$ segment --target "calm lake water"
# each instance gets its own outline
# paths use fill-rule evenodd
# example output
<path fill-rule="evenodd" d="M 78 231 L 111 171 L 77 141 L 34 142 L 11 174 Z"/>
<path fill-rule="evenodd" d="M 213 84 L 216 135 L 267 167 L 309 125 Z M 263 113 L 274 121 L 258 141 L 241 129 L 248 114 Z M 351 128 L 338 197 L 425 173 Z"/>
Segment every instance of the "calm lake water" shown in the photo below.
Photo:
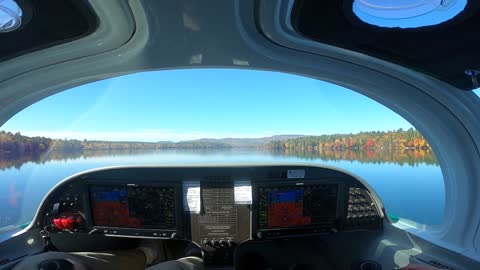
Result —
<path fill-rule="evenodd" d="M 299 162 L 334 166 L 351 172 L 363 178 L 376 190 L 386 207 L 388 213 L 425 224 L 438 224 L 442 219 L 444 207 L 444 184 L 440 168 L 431 152 L 426 151 L 394 152 L 354 152 L 350 151 L 338 152 L 310 152 L 306 151 L 286 152 L 277 152 L 265 150 L 249 149 L 228 149 L 224 150 L 166 150 L 150 152 L 132 151 L 90 151 L 75 153 L 52 152 L 47 155 L 41 155 L 18 158 L 8 157 L 0 157 L 0 227 L 28 222 L 32 219 L 39 204 L 46 193 L 57 183 L 66 177 L 85 170 L 106 166 L 117 165 L 142 164 L 201 163 L 215 162 L 220 163 L 243 162 L 253 163 L 258 162 Z"/>

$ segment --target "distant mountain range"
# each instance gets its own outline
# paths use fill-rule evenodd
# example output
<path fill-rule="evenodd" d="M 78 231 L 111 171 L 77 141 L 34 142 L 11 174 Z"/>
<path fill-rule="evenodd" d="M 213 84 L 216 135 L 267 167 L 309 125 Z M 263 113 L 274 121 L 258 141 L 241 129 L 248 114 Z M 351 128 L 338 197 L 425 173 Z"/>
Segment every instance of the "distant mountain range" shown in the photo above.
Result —
<path fill-rule="evenodd" d="M 207 138 L 195 140 L 189 140 L 177 142 L 166 141 L 150 142 L 128 141 L 113 141 L 91 140 L 59 139 L 54 139 L 43 137 L 30 137 L 15 133 L 0 131 L 0 154 L 15 154 L 17 155 L 27 153 L 42 153 L 51 150 L 76 151 L 85 150 L 137 150 L 148 149 L 152 150 L 167 149 L 212 149 L 216 148 L 220 149 L 233 148 L 246 148 L 265 147 L 274 141 L 301 139 L 305 135 L 280 135 L 258 138 L 227 138 L 217 139 Z"/>
<path fill-rule="evenodd" d="M 260 148 L 282 150 L 306 150 L 310 151 L 329 150 L 343 150 L 347 149 L 354 150 L 364 149 L 364 150 L 387 149 L 405 150 L 420 149 L 425 150 L 431 147 L 418 131 L 411 128 L 407 130 L 400 129 L 391 131 L 379 131 L 361 132 L 354 134 L 343 134 L 321 135 L 278 135 L 256 138 L 223 138 L 219 139 L 207 138 L 174 142 L 146 142 L 124 141 L 111 141 L 54 139 L 42 137 L 30 137 L 15 133 L 0 131 L 0 153 L 15 154 L 45 152 L 49 150 L 66 150 L 70 151 L 87 150 L 119 150 L 128 149 L 133 150 L 150 149 L 154 150 L 167 149 L 187 149 L 242 148 Z"/>
<path fill-rule="evenodd" d="M 205 138 L 194 140 L 183 141 L 179 143 L 218 143 L 227 144 L 234 148 L 240 148 L 253 147 L 262 145 L 270 143 L 272 141 L 294 139 L 301 138 L 309 135 L 274 135 L 274 136 L 255 138 L 223 138 L 219 139 Z"/>

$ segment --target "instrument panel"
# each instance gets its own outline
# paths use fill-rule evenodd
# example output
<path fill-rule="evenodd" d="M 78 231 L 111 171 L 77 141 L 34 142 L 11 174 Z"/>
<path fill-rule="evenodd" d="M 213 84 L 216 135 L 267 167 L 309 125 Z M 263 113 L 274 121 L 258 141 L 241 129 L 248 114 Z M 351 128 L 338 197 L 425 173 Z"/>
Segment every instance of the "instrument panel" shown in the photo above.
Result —
<path fill-rule="evenodd" d="M 110 237 L 177 239 L 186 239 L 198 243 L 207 253 L 211 253 L 210 262 L 232 261 L 232 249 L 243 241 L 251 239 L 256 240 L 302 236 L 352 230 L 381 230 L 384 218 L 381 204 L 375 194 L 360 180 L 346 173 L 329 168 L 291 165 L 293 166 L 267 166 L 163 167 L 153 168 L 131 167 L 104 169 L 75 176 L 62 182 L 49 193 L 38 213 L 38 223 L 51 233 L 101 234 Z"/>

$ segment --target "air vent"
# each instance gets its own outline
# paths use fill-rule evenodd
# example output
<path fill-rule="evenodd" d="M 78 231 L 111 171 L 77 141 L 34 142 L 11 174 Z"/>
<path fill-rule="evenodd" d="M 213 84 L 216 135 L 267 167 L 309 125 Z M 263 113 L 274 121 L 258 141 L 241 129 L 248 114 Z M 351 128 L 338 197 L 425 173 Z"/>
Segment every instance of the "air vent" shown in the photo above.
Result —
<path fill-rule="evenodd" d="M 450 267 L 446 265 L 433 260 L 430 260 L 429 263 L 430 264 L 433 266 L 437 267 L 438 268 L 442 269 L 457 270 L 454 268 Z"/>
<path fill-rule="evenodd" d="M 411 257 L 418 261 L 435 267 L 441 269 L 453 270 L 457 270 L 457 268 L 455 268 L 437 260 L 427 255 L 423 254 L 418 254 L 420 255 L 413 256 Z"/>

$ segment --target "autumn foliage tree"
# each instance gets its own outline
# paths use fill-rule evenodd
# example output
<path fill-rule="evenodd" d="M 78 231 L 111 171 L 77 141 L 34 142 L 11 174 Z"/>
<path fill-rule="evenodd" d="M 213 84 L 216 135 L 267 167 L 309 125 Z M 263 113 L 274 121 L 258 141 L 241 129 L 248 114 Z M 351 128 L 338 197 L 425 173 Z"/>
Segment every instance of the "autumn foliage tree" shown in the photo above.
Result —
<path fill-rule="evenodd" d="M 406 130 L 400 129 L 393 131 L 382 131 L 362 132 L 354 134 L 340 134 L 313 136 L 308 136 L 285 140 L 279 140 L 273 141 L 266 145 L 267 148 L 274 149 L 293 149 L 312 150 L 328 149 L 340 151 L 348 149 L 351 150 L 361 150 L 359 149 L 372 150 L 383 149 L 396 150 L 413 149 L 411 150 L 430 149 L 430 146 L 423 136 L 416 130 L 412 128 Z"/>

